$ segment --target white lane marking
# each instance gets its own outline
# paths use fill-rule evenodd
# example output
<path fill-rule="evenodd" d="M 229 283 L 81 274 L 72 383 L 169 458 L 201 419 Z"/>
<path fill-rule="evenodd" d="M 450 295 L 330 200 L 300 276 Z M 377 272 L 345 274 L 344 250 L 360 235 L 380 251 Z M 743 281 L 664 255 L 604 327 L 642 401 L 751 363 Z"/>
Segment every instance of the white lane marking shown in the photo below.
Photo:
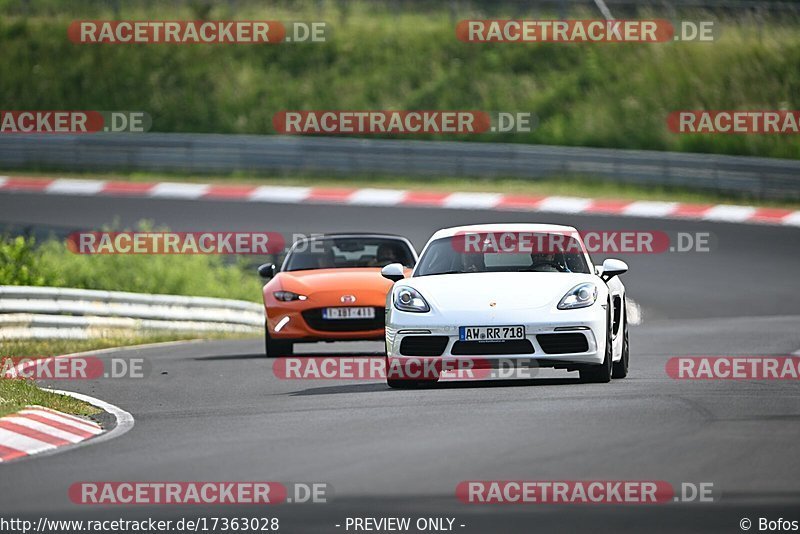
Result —
<path fill-rule="evenodd" d="M 782 218 L 781 223 L 785 225 L 800 226 L 800 211 L 796 211 Z"/>
<path fill-rule="evenodd" d="M 58 394 L 69 396 L 88 403 L 109 413 L 116 419 L 116 425 L 113 429 L 88 440 L 81 442 L 69 447 L 74 448 L 104 442 L 121 436 L 129 431 L 134 427 L 135 421 L 133 416 L 128 412 L 114 405 L 87 395 L 61 390 L 50 389 L 42 388 L 43 390 Z"/>
<path fill-rule="evenodd" d="M 641 325 L 643 321 L 643 316 L 641 308 L 639 304 L 630 298 L 626 297 L 626 309 L 625 309 L 628 319 L 628 323 L 634 325 Z"/>
<path fill-rule="evenodd" d="M 404 199 L 406 195 L 406 190 L 380 189 L 374 189 L 367 188 L 356 190 L 348 199 L 348 203 L 359 205 L 374 205 L 378 206 L 391 205 L 395 205 L 401 203 Z"/>
<path fill-rule="evenodd" d="M 152 197 L 167 198 L 176 198 L 195 199 L 204 195 L 210 187 L 208 184 L 178 183 L 163 182 L 157 184 L 149 191 L 148 195 Z"/>
<path fill-rule="evenodd" d="M 2 419 L 2 420 L 11 422 L 43 433 L 55 437 L 74 443 L 82 441 L 87 438 L 45 424 L 25 417 L 12 416 L 8 416 Z"/>
<path fill-rule="evenodd" d="M 17 413 L 25 415 L 37 415 L 50 420 L 66 425 L 68 425 L 77 429 L 94 434 L 99 434 L 103 432 L 99 425 L 94 425 L 88 421 L 82 422 L 76 422 L 60 416 L 59 414 L 55 414 L 38 410 L 24 409 Z"/>
<path fill-rule="evenodd" d="M 71 195 L 95 195 L 102 191 L 105 185 L 106 181 L 92 180 L 56 179 L 45 188 L 48 193 Z"/>
<path fill-rule="evenodd" d="M 55 445 L 49 444 L 15 432 L 0 428 L 0 443 L 8 447 L 25 452 L 28 455 L 56 449 Z"/>
<path fill-rule="evenodd" d="M 630 216 L 657 217 L 663 217 L 669 215 L 674 212 L 678 205 L 677 203 L 671 202 L 641 201 L 637 201 L 631 203 L 622 210 L 623 214 Z"/>
<path fill-rule="evenodd" d="M 271 202 L 285 202 L 294 203 L 301 202 L 310 196 L 311 188 L 307 187 L 277 186 L 260 186 L 249 195 L 248 200 L 252 201 Z"/>
<path fill-rule="evenodd" d="M 552 196 L 544 199 L 539 203 L 536 209 L 539 211 L 543 211 L 565 213 L 578 213 L 586 210 L 593 201 L 590 199 L 575 197 Z"/>
<path fill-rule="evenodd" d="M 442 206 L 446 208 L 470 208 L 481 209 L 492 208 L 496 206 L 501 202 L 503 195 L 496 193 L 482 193 L 454 192 L 443 199 Z"/>
<path fill-rule="evenodd" d="M 752 207 L 729 205 L 717 205 L 704 212 L 702 215 L 703 220 L 725 221 L 734 222 L 739 222 L 747 220 L 755 213 L 756 209 Z"/>

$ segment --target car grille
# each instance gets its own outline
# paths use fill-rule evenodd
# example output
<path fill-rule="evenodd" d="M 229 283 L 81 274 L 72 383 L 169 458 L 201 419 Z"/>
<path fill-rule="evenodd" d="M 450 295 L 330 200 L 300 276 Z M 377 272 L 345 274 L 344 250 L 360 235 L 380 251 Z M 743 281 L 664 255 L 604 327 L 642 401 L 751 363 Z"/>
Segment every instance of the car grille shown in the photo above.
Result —
<path fill-rule="evenodd" d="M 441 356 L 445 350 L 449 340 L 448 336 L 418 335 L 411 335 L 403 338 L 400 345 L 400 354 L 407 356 L 418 356 L 422 357 L 429 356 Z"/>
<path fill-rule="evenodd" d="M 385 319 L 384 308 L 375 307 L 375 318 L 371 319 L 338 319 L 330 320 L 322 318 L 322 308 L 313 309 L 307 310 L 302 312 L 302 316 L 310 328 L 320 331 L 341 332 L 352 332 L 384 329 Z"/>
<path fill-rule="evenodd" d="M 532 344 L 528 339 L 522 340 L 509 340 L 494 342 L 466 341 L 456 341 L 451 352 L 454 355 L 498 355 L 521 354 L 529 354 L 534 353 L 534 348 Z"/>
<path fill-rule="evenodd" d="M 577 333 L 566 333 L 564 334 L 538 334 L 536 338 L 543 351 L 548 354 L 584 353 L 588 351 L 588 343 L 587 339 L 583 334 Z"/>

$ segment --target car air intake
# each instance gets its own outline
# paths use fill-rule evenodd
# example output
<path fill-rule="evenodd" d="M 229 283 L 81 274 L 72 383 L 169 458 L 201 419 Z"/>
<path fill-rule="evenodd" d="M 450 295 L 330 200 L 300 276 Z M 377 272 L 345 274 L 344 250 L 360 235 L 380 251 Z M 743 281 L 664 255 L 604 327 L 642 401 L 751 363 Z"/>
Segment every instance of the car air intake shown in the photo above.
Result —
<path fill-rule="evenodd" d="M 565 333 L 563 334 L 538 334 L 536 338 L 543 351 L 548 354 L 584 353 L 588 351 L 588 343 L 587 339 L 583 334 L 577 333 Z"/>
<path fill-rule="evenodd" d="M 400 345 L 400 354 L 406 356 L 417 356 L 421 357 L 432 356 L 441 356 L 445 350 L 449 340 L 448 336 L 420 335 L 410 335 L 403 338 Z"/>
<path fill-rule="evenodd" d="M 322 316 L 322 308 L 312 309 L 304 311 L 302 313 L 303 318 L 310 328 L 320 331 L 341 332 L 353 332 L 383 329 L 385 322 L 385 317 L 384 308 L 375 307 L 375 317 L 371 319 L 324 319 Z"/>
<path fill-rule="evenodd" d="M 523 354 L 530 354 L 534 353 L 534 348 L 532 344 L 528 339 L 522 340 L 509 340 L 493 342 L 467 341 L 457 341 L 454 345 L 452 351 L 452 355 L 500 355 Z"/>

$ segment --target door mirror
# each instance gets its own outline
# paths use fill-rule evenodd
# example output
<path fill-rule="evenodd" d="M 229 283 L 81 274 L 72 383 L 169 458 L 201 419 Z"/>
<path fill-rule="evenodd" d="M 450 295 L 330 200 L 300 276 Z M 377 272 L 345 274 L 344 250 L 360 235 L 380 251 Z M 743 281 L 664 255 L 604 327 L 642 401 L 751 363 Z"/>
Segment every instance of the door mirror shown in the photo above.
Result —
<path fill-rule="evenodd" d="M 601 276 L 603 280 L 607 282 L 614 277 L 623 274 L 628 271 L 628 265 L 621 260 L 610 258 L 603 261 Z"/>
<path fill-rule="evenodd" d="M 274 277 L 276 273 L 276 268 L 275 264 L 270 263 L 266 263 L 261 265 L 257 269 L 258 273 L 261 277 L 266 279 L 270 279 Z"/>
<path fill-rule="evenodd" d="M 393 263 L 387 265 L 381 269 L 381 274 L 383 277 L 393 281 L 394 282 L 401 280 L 405 278 L 404 269 L 403 265 L 399 263 Z"/>

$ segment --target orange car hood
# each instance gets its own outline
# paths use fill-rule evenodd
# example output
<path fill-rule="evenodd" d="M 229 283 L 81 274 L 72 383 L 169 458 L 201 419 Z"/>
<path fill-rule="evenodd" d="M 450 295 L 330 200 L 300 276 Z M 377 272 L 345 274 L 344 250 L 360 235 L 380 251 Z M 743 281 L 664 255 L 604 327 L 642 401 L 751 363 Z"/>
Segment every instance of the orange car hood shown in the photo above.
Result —
<path fill-rule="evenodd" d="M 283 289 L 311 296 L 315 293 L 322 293 L 330 291 L 346 292 L 371 292 L 376 291 L 385 295 L 392 285 L 391 281 L 382 277 L 380 268 L 338 268 L 336 269 L 324 269 L 282 272 L 277 277 Z"/>

